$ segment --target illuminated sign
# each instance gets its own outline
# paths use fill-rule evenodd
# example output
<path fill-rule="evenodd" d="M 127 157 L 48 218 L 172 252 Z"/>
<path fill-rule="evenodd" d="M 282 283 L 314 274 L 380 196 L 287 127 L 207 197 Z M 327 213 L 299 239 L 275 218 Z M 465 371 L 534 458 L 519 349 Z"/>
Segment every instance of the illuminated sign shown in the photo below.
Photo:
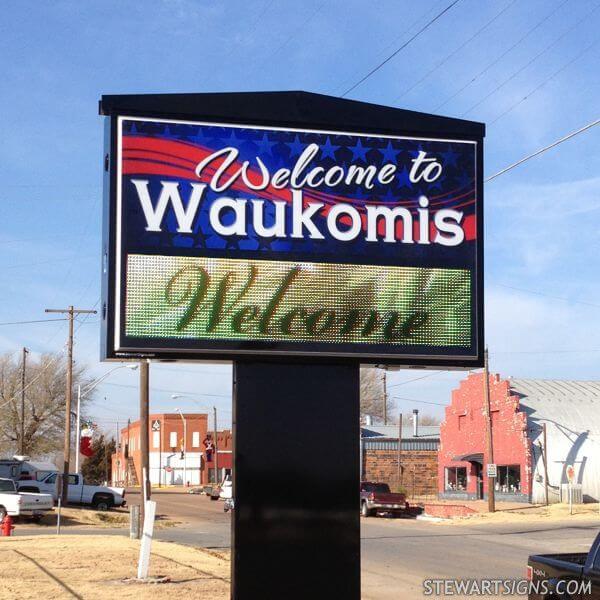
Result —
<path fill-rule="evenodd" d="M 477 366 L 481 357 L 481 188 L 478 180 L 482 141 L 470 137 L 365 133 L 331 129 L 118 115 L 111 118 L 110 169 L 107 175 L 105 281 L 106 358 L 142 356 L 170 358 L 269 355 L 321 356 L 420 365 Z"/>

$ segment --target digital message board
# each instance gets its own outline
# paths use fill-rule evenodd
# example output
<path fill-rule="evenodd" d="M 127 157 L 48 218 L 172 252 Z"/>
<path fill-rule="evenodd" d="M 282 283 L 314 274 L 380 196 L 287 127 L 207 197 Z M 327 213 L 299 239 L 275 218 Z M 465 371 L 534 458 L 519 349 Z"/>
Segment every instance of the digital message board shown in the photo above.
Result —
<path fill-rule="evenodd" d="M 323 357 L 416 365 L 476 366 L 481 361 L 481 196 L 478 169 L 481 153 L 480 140 L 440 136 L 388 135 L 332 129 L 119 115 L 112 117 L 106 217 L 106 359 L 139 356 L 166 358 L 273 356 Z"/>

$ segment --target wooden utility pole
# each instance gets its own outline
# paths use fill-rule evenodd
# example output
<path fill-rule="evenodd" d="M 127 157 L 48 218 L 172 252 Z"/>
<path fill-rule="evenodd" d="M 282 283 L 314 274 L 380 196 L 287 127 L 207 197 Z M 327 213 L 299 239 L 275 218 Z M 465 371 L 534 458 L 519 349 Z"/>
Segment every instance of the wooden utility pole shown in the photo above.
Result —
<path fill-rule="evenodd" d="M 74 316 L 81 314 L 96 314 L 97 311 L 93 310 L 75 309 L 72 305 L 65 309 L 46 309 L 45 313 L 54 313 L 67 314 L 67 318 L 69 323 L 69 328 L 67 346 L 67 370 L 66 374 L 65 413 L 64 455 L 63 460 L 62 502 L 64 507 L 68 502 L 68 490 L 70 465 L 71 437 L 71 413 L 72 397 L 73 375 L 73 349 L 74 327 Z"/>
<path fill-rule="evenodd" d="M 485 409 L 486 431 L 487 462 L 484 466 L 487 472 L 487 464 L 494 464 L 493 449 L 493 442 L 492 421 L 490 401 L 489 376 L 488 348 L 484 349 L 484 403 Z M 488 511 L 492 513 L 495 512 L 495 478 L 488 475 L 487 479 L 488 485 Z"/>
<path fill-rule="evenodd" d="M 383 415 L 384 425 L 387 425 L 387 404 L 388 400 L 387 387 L 387 371 L 384 366 L 383 377 L 383 389 L 384 393 L 383 398 Z"/>
<path fill-rule="evenodd" d="M 545 503 L 547 507 L 549 504 L 549 491 L 548 470 L 547 465 L 548 461 L 547 440 L 547 429 L 545 421 L 543 424 L 543 451 L 544 471 L 545 493 Z"/>
<path fill-rule="evenodd" d="M 23 346 L 22 353 L 22 362 L 21 385 L 21 411 L 20 434 L 20 438 L 19 451 L 20 455 L 25 455 L 25 443 L 24 439 L 25 431 L 25 392 L 26 370 L 26 359 L 28 352 L 27 348 Z"/>
<path fill-rule="evenodd" d="M 214 455 L 215 481 L 215 485 L 218 485 L 219 481 L 218 480 L 218 457 L 217 434 L 217 408 L 213 406 L 214 424 L 213 422 L 214 428 Z"/>
<path fill-rule="evenodd" d="M 398 434 L 398 446 L 397 459 L 398 463 L 397 468 L 398 471 L 397 474 L 398 485 L 401 485 L 402 476 L 401 455 L 402 441 L 402 437 L 403 417 L 400 411 L 398 421 L 399 425 Z"/>
<path fill-rule="evenodd" d="M 140 404 L 139 408 L 140 414 L 140 451 L 141 456 L 140 473 L 142 475 L 141 488 L 142 493 L 141 512 L 141 522 L 144 522 L 145 509 L 144 500 L 150 500 L 151 491 L 149 483 L 150 474 L 149 469 L 149 363 L 146 359 L 140 362 Z"/>

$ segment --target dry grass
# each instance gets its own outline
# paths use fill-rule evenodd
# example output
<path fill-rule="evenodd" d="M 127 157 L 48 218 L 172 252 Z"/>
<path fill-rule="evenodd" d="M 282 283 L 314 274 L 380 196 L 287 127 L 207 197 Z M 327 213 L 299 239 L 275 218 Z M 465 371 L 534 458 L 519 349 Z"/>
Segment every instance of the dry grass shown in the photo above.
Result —
<path fill-rule="evenodd" d="M 127 509 L 115 509 L 108 511 L 97 511 L 81 507 L 67 507 L 61 509 L 61 528 L 78 527 L 103 527 L 108 528 L 129 527 L 129 513 Z M 55 528 L 57 519 L 57 509 L 55 508 L 53 512 L 45 515 L 38 524 L 33 525 L 25 519 L 16 525 L 20 528 L 25 527 L 46 527 Z M 158 517 L 154 524 L 157 528 L 174 526 L 178 522 L 168 519 Z"/>
<path fill-rule="evenodd" d="M 470 524 L 482 522 L 505 523 L 519 523 L 563 521 L 568 519 L 581 520 L 597 519 L 600 525 L 600 506 L 596 503 L 573 505 L 573 515 L 570 515 L 568 504 L 552 504 L 548 506 L 536 506 L 512 508 L 504 508 L 494 513 L 483 512 L 464 517 L 458 517 L 438 523 L 442 525 L 453 524 Z"/>
<path fill-rule="evenodd" d="M 83 600 L 104 598 L 135 599 L 169 598 L 176 594 L 180 597 L 222 600 L 229 598 L 229 563 L 225 558 L 215 556 L 198 549 L 165 542 L 153 541 L 149 576 L 167 576 L 171 583 L 161 584 L 124 583 L 126 578 L 135 578 L 140 543 L 122 536 L 75 536 L 50 536 L 0 538 L 0 562 L 3 568 L 2 583 L 0 587 L 0 600 L 18 600 L 78 598 Z"/>

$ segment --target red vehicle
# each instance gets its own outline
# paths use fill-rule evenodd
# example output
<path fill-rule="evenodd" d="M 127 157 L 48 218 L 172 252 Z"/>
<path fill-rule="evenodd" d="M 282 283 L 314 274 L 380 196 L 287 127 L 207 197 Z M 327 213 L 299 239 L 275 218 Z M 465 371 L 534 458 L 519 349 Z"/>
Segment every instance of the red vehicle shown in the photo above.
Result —
<path fill-rule="evenodd" d="M 390 513 L 395 514 L 408 511 L 409 505 L 404 494 L 391 492 L 389 486 L 385 483 L 361 481 L 360 491 L 361 513 L 362 517 L 368 517 L 378 513 Z"/>

